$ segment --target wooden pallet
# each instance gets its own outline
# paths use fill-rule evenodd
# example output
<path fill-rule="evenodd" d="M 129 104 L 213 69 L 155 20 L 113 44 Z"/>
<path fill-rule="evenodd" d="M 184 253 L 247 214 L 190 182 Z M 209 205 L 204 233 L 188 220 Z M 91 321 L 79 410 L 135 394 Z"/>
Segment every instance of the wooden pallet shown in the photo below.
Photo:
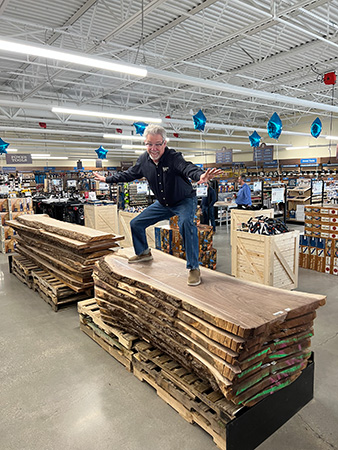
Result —
<path fill-rule="evenodd" d="M 80 320 L 80 329 L 86 333 L 90 337 L 118 361 L 130 372 L 132 372 L 132 358 L 135 351 L 134 348 L 134 343 L 138 341 L 138 337 L 122 331 L 114 327 L 109 326 L 102 321 L 100 314 L 99 308 L 94 297 L 92 298 L 78 303 L 78 309 Z"/>
<path fill-rule="evenodd" d="M 220 449 L 226 450 L 226 424 L 230 422 L 241 408 L 226 400 L 220 390 L 214 390 L 209 384 L 184 368 L 167 355 L 154 347 L 147 342 L 107 324 L 102 321 L 97 301 L 93 298 L 78 303 L 78 310 L 80 318 L 80 329 L 84 332 L 139 379 L 146 382 L 153 387 L 161 398 L 178 412 L 188 422 L 197 424 L 209 434 Z"/>
<path fill-rule="evenodd" d="M 33 288 L 52 308 L 56 312 L 60 307 L 86 299 L 92 296 L 92 289 L 80 293 L 76 293 L 46 270 L 40 269 L 36 270 L 34 269 L 31 274 L 33 281 Z"/>
<path fill-rule="evenodd" d="M 203 404 L 191 398 L 185 391 L 180 389 L 173 383 L 158 373 L 156 365 L 150 362 L 143 362 L 140 358 L 139 354 L 135 354 L 133 362 L 133 374 L 141 381 L 145 381 L 156 390 L 157 395 L 174 409 L 187 421 L 192 424 L 196 423 L 212 437 L 215 444 L 222 450 L 226 450 L 226 423 L 229 421 L 223 421 L 217 418 L 214 411 Z"/>
<path fill-rule="evenodd" d="M 33 289 L 33 282 L 32 271 L 39 271 L 41 270 L 34 262 L 23 256 L 18 254 L 18 255 L 13 256 L 12 263 L 12 272 L 22 283 L 26 284 L 29 288 Z"/>

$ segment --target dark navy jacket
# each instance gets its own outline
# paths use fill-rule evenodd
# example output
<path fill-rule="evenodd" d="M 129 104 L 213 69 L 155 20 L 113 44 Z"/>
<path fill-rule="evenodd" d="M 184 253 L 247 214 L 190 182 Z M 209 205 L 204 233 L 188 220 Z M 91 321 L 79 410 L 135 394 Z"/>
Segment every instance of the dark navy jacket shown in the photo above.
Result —
<path fill-rule="evenodd" d="M 156 165 L 145 151 L 138 159 L 135 165 L 127 170 L 106 178 L 107 183 L 127 182 L 145 177 L 148 181 L 150 187 L 158 201 L 164 206 L 173 206 L 185 198 L 194 197 L 196 194 L 188 178 L 190 178 L 194 181 L 199 181 L 201 175 L 204 171 L 191 162 L 187 162 L 183 157 L 181 153 L 167 147 L 164 153 Z"/>

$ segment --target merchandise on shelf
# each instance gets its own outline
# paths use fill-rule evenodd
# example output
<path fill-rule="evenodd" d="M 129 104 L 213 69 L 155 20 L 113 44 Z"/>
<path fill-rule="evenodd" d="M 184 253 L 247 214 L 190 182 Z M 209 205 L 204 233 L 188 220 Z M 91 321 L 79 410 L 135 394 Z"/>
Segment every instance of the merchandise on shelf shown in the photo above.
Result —
<path fill-rule="evenodd" d="M 180 234 L 179 229 L 175 226 L 177 222 L 176 216 L 175 215 L 169 226 L 155 227 L 155 245 L 157 249 L 183 259 L 186 259 L 186 255 L 184 249 L 183 240 Z M 206 225 L 197 225 L 198 232 L 199 248 L 199 264 L 212 269 L 216 269 L 217 251 L 213 247 L 213 231 L 212 226 Z"/>
<path fill-rule="evenodd" d="M 23 197 L 21 198 L 12 198 L 0 199 L 0 206 L 1 210 L 0 215 L 1 222 L 0 227 L 0 249 L 2 253 L 13 253 L 16 249 L 16 232 L 10 227 L 6 225 L 6 221 L 11 219 L 15 219 L 17 216 L 25 214 L 34 214 L 33 208 L 32 197 Z"/>
<path fill-rule="evenodd" d="M 305 235 L 300 238 L 300 267 L 336 275 L 338 275 L 338 206 L 328 205 L 324 205 L 321 207 L 314 205 L 307 205 L 305 208 Z"/>

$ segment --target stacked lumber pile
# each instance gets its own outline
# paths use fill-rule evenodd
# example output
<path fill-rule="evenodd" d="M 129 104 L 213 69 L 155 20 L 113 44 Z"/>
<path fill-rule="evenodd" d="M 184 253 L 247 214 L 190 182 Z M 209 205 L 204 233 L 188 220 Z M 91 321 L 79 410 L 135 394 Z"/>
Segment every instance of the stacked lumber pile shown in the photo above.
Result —
<path fill-rule="evenodd" d="M 93 286 L 92 272 L 95 263 L 99 258 L 112 252 L 112 247 L 118 247 L 118 242 L 122 237 L 74 224 L 67 223 L 53 219 L 46 215 L 23 215 L 7 222 L 17 233 L 17 252 L 51 274 L 75 292 L 80 292 L 91 290 Z M 64 289 L 52 290 L 54 295 L 62 291 L 64 295 Z"/>
<path fill-rule="evenodd" d="M 227 400 L 236 405 L 252 406 L 266 396 L 288 385 L 298 377 L 306 366 L 311 353 L 310 346 L 316 309 L 325 303 L 325 296 L 284 291 L 274 288 L 240 280 L 202 268 L 202 285 L 195 287 L 187 286 L 186 279 L 185 262 L 159 251 L 154 250 L 154 261 L 130 266 L 126 258 L 133 254 L 130 248 L 99 259 L 94 270 L 95 296 L 104 322 L 144 339 L 204 380 L 208 381 L 214 389 L 220 389 Z"/>

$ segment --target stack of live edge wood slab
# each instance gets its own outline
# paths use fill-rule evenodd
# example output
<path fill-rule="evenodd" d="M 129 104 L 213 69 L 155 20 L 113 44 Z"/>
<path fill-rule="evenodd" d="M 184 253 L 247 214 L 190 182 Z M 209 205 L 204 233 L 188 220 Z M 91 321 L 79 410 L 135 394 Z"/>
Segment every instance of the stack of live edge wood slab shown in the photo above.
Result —
<path fill-rule="evenodd" d="M 95 262 L 101 257 L 112 252 L 111 248 L 118 247 L 118 243 L 123 237 L 81 226 L 56 220 L 46 215 L 23 215 L 14 220 L 10 220 L 9 225 L 18 232 L 17 241 L 17 252 L 32 261 L 38 266 L 46 271 L 73 291 L 77 293 L 92 289 L 93 285 L 92 273 Z M 51 291 L 56 295 L 65 296 L 65 291 L 60 285 L 56 288 L 51 287 Z M 47 292 L 46 282 L 40 280 L 41 290 Z"/>
<path fill-rule="evenodd" d="M 128 264 L 127 257 L 133 255 L 129 248 L 98 260 L 94 270 L 95 296 L 104 322 L 142 338 L 209 383 L 215 389 L 219 388 L 231 404 L 251 406 L 266 396 L 288 385 L 298 377 L 306 366 L 311 353 L 310 346 L 316 309 L 325 303 L 325 296 L 293 292 L 286 292 L 276 288 L 239 280 L 207 269 L 201 269 L 203 283 L 196 287 L 187 287 L 185 262 L 157 250 L 153 251 L 154 261 L 132 265 Z"/>

